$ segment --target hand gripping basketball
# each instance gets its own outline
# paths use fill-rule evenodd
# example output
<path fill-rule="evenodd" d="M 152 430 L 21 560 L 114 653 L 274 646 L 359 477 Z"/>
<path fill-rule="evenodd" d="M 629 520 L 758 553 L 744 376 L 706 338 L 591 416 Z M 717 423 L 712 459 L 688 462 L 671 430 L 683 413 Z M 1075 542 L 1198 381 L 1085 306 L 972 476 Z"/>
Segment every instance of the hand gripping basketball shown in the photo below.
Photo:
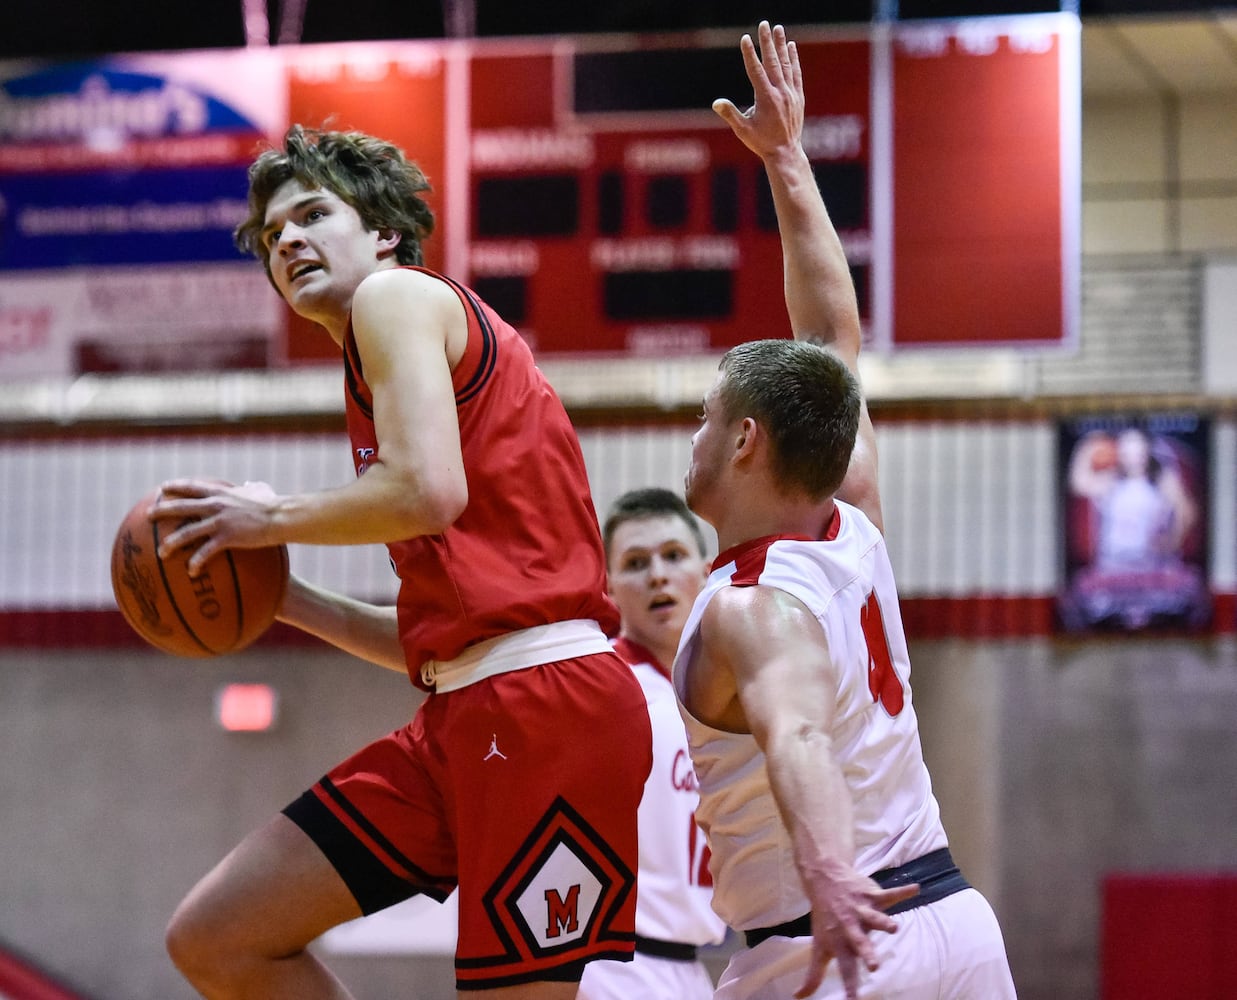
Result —
<path fill-rule="evenodd" d="M 285 545 L 248 549 L 229 549 L 210 559 L 197 577 L 190 577 L 186 566 L 193 549 L 181 548 L 164 559 L 157 554 L 160 540 L 189 520 L 150 520 L 149 510 L 159 496 L 157 488 L 140 499 L 125 515 L 116 534 L 111 557 L 111 575 L 115 599 L 127 623 L 152 646 L 178 656 L 203 658 L 239 651 L 252 643 L 271 625 L 283 599 L 289 575 L 288 551 Z"/>

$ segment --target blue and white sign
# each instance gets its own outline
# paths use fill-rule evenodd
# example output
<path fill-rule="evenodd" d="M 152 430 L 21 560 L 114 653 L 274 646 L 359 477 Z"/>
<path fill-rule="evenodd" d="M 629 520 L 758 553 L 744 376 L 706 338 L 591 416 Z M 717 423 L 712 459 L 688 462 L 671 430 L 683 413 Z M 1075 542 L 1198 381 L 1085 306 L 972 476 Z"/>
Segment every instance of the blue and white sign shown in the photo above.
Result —
<path fill-rule="evenodd" d="M 0 86 L 0 270 L 16 270 L 240 259 L 232 244 L 231 231 L 245 214 L 246 167 L 264 136 L 262 128 L 243 112 L 192 83 L 156 73 L 138 72 L 106 62 L 60 66 L 5 80 Z"/>
<path fill-rule="evenodd" d="M 0 64 L 0 371 L 6 377 L 73 374 L 84 371 L 153 371 L 265 366 L 278 360 L 283 329 L 282 308 L 257 265 L 235 250 L 231 233 L 247 212 L 247 167 L 259 150 L 278 137 L 286 124 L 287 86 L 282 61 L 267 52 L 231 51 L 124 56 L 62 65 Z"/>

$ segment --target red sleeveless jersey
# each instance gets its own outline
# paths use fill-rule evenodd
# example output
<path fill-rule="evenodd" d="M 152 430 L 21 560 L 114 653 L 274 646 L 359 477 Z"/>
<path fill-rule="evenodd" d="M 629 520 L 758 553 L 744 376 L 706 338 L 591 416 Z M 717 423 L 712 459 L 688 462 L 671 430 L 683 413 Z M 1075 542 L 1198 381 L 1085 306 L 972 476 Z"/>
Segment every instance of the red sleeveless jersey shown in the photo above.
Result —
<path fill-rule="evenodd" d="M 618 632 L 618 611 L 607 596 L 604 552 L 578 438 L 557 395 L 534 364 L 532 354 L 519 334 L 470 290 L 438 273 L 416 268 L 446 282 L 459 296 L 468 318 L 467 349 L 452 374 L 468 493 L 467 508 L 445 532 L 387 544 L 400 584 L 398 603 L 399 632 L 412 681 L 422 687 L 419 668 L 427 660 L 451 660 L 473 643 L 524 628 L 572 619 L 595 619 L 608 636 Z M 367 386 L 350 323 L 344 342 L 347 424 L 358 476 L 381 454 L 373 423 L 372 394 Z"/>

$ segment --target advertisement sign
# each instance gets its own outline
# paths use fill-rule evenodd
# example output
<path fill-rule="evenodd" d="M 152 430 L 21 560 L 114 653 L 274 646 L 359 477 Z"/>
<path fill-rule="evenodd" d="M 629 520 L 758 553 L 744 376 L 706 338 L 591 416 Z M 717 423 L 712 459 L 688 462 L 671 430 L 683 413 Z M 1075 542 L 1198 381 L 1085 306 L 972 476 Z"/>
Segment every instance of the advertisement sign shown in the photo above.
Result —
<path fill-rule="evenodd" d="M 3 195 L 3 217 L 0 223 L 0 271 L 239 259 L 229 233 L 245 213 L 245 169 L 265 131 L 246 112 L 200 86 L 185 72 L 199 56 L 187 54 L 139 69 L 122 58 L 51 67 L 4 79 L 0 87 L 0 191 Z M 261 59 L 233 57 L 226 65 L 209 56 L 213 74 L 239 69 L 256 85 L 276 82 Z"/>
<path fill-rule="evenodd" d="M 251 261 L 202 265 L 173 264 L 86 268 L 13 273 L 0 271 L 0 368 L 5 378 L 64 373 L 253 369 L 270 367 L 282 323 L 281 306 L 262 273 Z"/>
<path fill-rule="evenodd" d="M 280 63 L 264 53 L 236 52 L 121 57 L 32 69 L 28 63 L 7 77 L 0 71 L 0 368 L 6 378 L 101 371 L 149 371 L 269 367 L 282 343 L 282 313 L 262 274 L 233 247 L 231 232 L 246 213 L 246 169 L 270 129 L 284 125 L 286 101 Z"/>

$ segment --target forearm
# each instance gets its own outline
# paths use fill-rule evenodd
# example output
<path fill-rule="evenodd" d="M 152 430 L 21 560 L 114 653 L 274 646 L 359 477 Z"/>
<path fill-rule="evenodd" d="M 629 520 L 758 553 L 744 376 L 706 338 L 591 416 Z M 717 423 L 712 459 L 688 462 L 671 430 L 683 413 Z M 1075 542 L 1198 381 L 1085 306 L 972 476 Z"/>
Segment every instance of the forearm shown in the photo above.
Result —
<path fill-rule="evenodd" d="M 777 212 L 783 249 L 786 304 L 794 338 L 829 344 L 855 371 L 861 346 L 862 333 L 855 290 L 844 250 L 821 197 L 809 161 L 801 145 L 781 147 L 763 157 Z M 847 476 L 836 496 L 858 507 L 883 531 L 883 522 L 876 471 L 876 437 L 865 403 L 859 428 L 855 454 Z"/>
<path fill-rule="evenodd" d="M 410 475 L 401 475 L 381 463 L 376 463 L 353 482 L 338 488 L 279 497 L 270 513 L 272 528 L 278 542 L 329 545 L 381 544 L 442 532 L 458 514 L 457 510 L 444 511 L 443 505 Z"/>
<path fill-rule="evenodd" d="M 828 736 L 816 728 L 772 735 L 766 749 L 767 770 L 773 795 L 791 839 L 795 860 L 807 887 L 817 877 L 836 878 L 844 870 L 849 872 L 854 862 L 852 806 L 844 778 L 834 759 Z"/>
<path fill-rule="evenodd" d="M 786 304 L 793 332 L 797 339 L 812 339 L 835 346 L 849 357 L 857 356 L 860 348 L 861 330 L 853 281 L 842 244 L 821 196 L 809 160 L 801 145 L 781 147 L 763 158 L 781 233 Z"/>
<path fill-rule="evenodd" d="M 404 653 L 399 639 L 396 609 L 392 606 L 374 605 L 323 589 L 293 576 L 278 616 L 279 620 L 317 637 L 353 655 L 402 674 L 407 671 Z"/>

